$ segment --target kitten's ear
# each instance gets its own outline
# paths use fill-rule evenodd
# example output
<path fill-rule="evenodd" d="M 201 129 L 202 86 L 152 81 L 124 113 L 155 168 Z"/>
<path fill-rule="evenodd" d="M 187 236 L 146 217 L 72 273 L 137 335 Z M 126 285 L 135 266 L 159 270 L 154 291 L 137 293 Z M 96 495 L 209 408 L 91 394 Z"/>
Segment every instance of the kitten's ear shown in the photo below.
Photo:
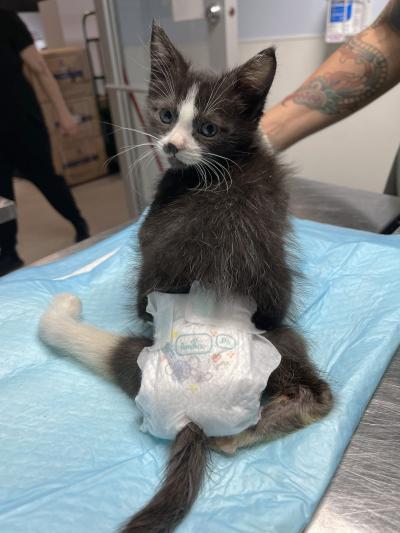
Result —
<path fill-rule="evenodd" d="M 248 106 L 250 107 L 249 111 L 256 116 L 261 114 L 266 98 L 272 84 L 276 70 L 276 64 L 275 49 L 271 47 L 261 51 L 242 65 L 235 69 L 234 73 L 236 76 L 236 85 Z"/>
<path fill-rule="evenodd" d="M 152 28 L 150 49 L 151 53 L 151 81 L 161 81 L 165 80 L 167 84 L 166 87 L 168 87 L 168 78 L 174 79 L 185 74 L 189 67 L 189 65 L 180 53 L 174 46 L 163 29 L 160 26 L 153 22 Z"/>

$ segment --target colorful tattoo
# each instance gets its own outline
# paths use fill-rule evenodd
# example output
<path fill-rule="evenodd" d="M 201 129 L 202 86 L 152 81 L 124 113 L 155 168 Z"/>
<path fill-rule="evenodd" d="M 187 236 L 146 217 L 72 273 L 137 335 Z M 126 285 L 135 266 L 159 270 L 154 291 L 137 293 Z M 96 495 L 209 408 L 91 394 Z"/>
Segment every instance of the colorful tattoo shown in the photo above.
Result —
<path fill-rule="evenodd" d="M 330 115 L 347 115 L 357 110 L 375 97 L 386 83 L 388 75 L 388 67 L 386 58 L 379 49 L 361 39 L 365 33 L 352 38 L 339 49 L 340 56 L 340 63 L 354 66 L 354 71 L 340 71 L 328 72 L 312 78 L 283 101 L 283 106 L 288 100 Z"/>

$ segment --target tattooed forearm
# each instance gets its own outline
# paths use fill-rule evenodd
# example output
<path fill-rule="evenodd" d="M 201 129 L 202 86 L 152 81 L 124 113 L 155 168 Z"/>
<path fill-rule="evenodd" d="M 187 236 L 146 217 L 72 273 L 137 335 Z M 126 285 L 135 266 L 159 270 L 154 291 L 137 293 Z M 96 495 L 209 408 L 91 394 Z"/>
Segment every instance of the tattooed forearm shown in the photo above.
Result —
<path fill-rule="evenodd" d="M 311 78 L 296 91 L 290 95 L 283 101 L 283 105 L 290 101 L 329 115 L 345 116 L 359 109 L 378 95 L 387 82 L 388 72 L 387 60 L 381 51 L 369 43 L 363 41 L 363 33 L 352 38 L 338 50 L 339 56 L 339 62 L 347 69 L 321 73 Z"/>
<path fill-rule="evenodd" d="M 284 150 L 305 137 L 337 122 L 372 102 L 400 82 L 400 0 L 391 0 L 375 23 L 340 47 L 303 83 L 301 87 L 265 113 L 261 124 L 275 150 Z"/>
<path fill-rule="evenodd" d="M 400 0 L 391 0 L 373 24 L 372 27 L 377 27 L 380 25 L 386 25 L 393 31 L 400 34 Z"/>

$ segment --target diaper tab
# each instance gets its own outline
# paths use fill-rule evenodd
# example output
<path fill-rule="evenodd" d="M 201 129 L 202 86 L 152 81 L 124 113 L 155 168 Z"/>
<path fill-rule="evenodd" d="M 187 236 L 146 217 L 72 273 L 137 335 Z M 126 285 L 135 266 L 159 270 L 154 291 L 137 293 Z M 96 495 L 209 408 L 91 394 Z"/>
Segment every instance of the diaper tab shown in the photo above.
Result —
<path fill-rule="evenodd" d="M 171 334 L 173 330 L 173 323 L 182 318 L 183 318 L 187 299 L 187 295 L 183 294 L 172 294 L 155 291 L 148 295 L 148 302 L 146 311 L 152 315 L 154 319 L 154 346 L 159 346 L 171 341 Z"/>

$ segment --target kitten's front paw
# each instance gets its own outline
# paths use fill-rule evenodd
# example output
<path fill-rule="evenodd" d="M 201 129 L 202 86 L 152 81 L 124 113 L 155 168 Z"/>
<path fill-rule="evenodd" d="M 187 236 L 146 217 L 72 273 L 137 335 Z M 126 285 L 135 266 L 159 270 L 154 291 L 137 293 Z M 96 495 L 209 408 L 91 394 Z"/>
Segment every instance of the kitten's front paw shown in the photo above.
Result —
<path fill-rule="evenodd" d="M 70 316 L 71 318 L 78 319 L 80 316 L 82 307 L 80 299 L 76 296 L 72 294 L 68 293 L 61 293 L 54 297 L 51 303 L 48 311 L 55 313 L 66 315 Z"/>

